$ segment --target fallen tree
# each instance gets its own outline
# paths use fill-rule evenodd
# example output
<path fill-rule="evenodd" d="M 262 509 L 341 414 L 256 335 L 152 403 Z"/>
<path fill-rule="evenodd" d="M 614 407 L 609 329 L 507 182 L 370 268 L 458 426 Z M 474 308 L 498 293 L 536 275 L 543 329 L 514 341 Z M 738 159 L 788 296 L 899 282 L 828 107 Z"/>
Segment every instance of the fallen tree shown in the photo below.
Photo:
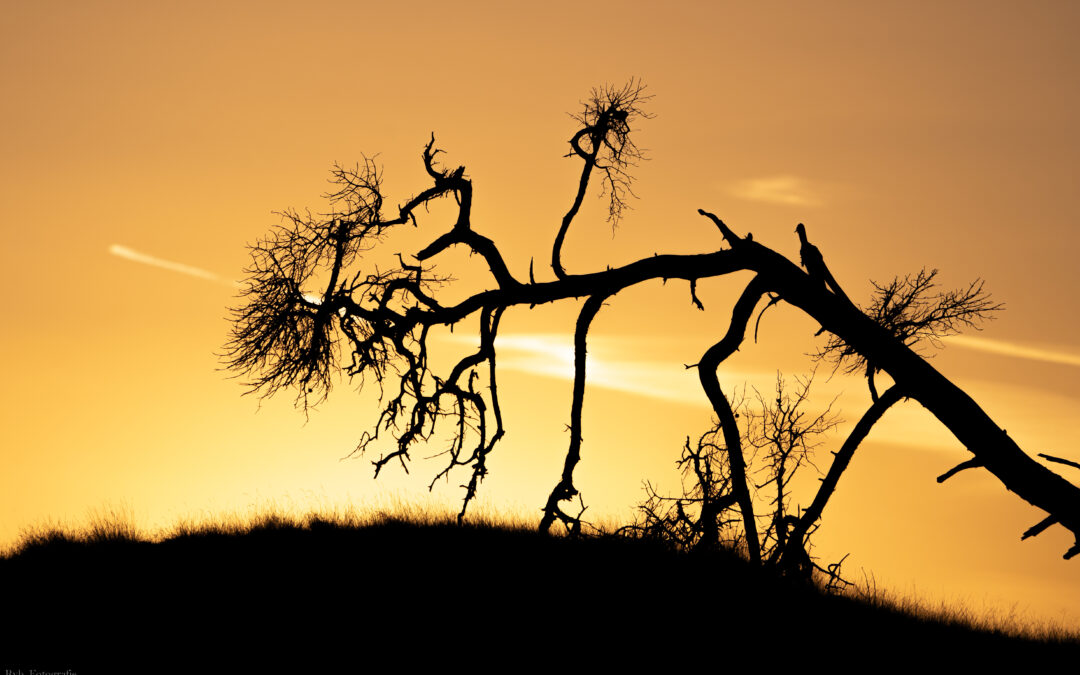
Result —
<path fill-rule="evenodd" d="M 407 466 L 412 448 L 430 438 L 441 419 L 454 426 L 446 464 L 435 480 L 462 466 L 469 469 L 460 519 L 487 473 L 487 458 L 505 434 L 498 396 L 496 354 L 500 319 L 508 309 L 583 298 L 574 333 L 574 377 L 570 409 L 570 438 L 562 472 L 545 505 L 540 528 L 547 531 L 557 520 L 576 533 L 582 521 L 562 506 L 579 495 L 572 478 L 580 457 L 589 327 L 606 300 L 632 286 L 655 279 L 688 281 L 691 303 L 705 310 L 695 291 L 699 280 L 749 271 L 755 274 L 735 304 L 725 336 L 706 350 L 697 365 L 702 387 L 718 418 L 730 471 L 730 502 L 743 519 L 750 558 L 760 562 L 761 552 L 737 420 L 717 378 L 718 369 L 744 342 L 749 323 L 759 306 L 786 303 L 807 313 L 832 337 L 823 355 L 864 368 L 873 403 L 839 452 L 814 502 L 785 539 L 793 554 L 824 507 L 854 450 L 889 406 L 905 398 L 920 402 L 970 450 L 973 458 L 940 477 L 942 481 L 962 469 L 980 467 L 995 475 L 1007 489 L 1048 513 L 1024 538 L 1058 523 L 1080 537 L 1080 489 L 1028 455 L 965 393 L 935 369 L 911 347 L 921 339 L 950 334 L 996 310 L 978 283 L 925 304 L 933 272 L 879 287 L 876 301 L 865 311 L 850 301 L 800 223 L 801 266 L 731 227 L 709 211 L 698 210 L 718 231 L 727 247 L 698 255 L 656 255 L 619 267 L 581 273 L 567 272 L 562 261 L 562 246 L 592 182 L 599 181 L 609 200 L 608 219 L 617 224 L 630 193 L 630 170 L 642 156 L 631 138 L 632 122 L 649 116 L 640 108 L 647 98 L 640 83 L 594 91 L 578 116 L 568 155 L 583 165 L 571 205 L 559 224 L 551 251 L 552 280 L 537 281 L 531 264 L 527 281 L 513 276 L 495 242 L 472 227 L 473 186 L 463 167 L 441 168 L 433 135 L 422 152 L 422 163 L 432 183 L 386 217 L 379 169 L 369 159 L 355 169 L 334 168 L 331 213 L 320 218 L 290 210 L 269 238 L 252 246 L 253 261 L 223 360 L 262 396 L 295 386 L 301 408 L 324 399 L 338 370 L 350 377 L 371 377 L 390 391 L 370 433 L 365 433 L 356 451 L 367 452 L 388 432 L 393 441 L 373 462 L 376 476 L 391 461 Z M 455 201 L 454 218 L 407 262 L 399 255 L 398 264 L 381 271 L 362 267 L 359 260 L 396 227 L 418 224 L 429 205 L 447 196 Z M 453 247 L 463 247 L 485 260 L 493 286 L 446 305 L 432 261 Z M 454 326 L 468 319 L 476 321 L 479 346 L 441 375 L 429 368 L 427 344 L 433 328 Z M 874 377 L 886 372 L 895 383 L 879 397 Z M 1080 538 L 1064 557 L 1080 553 Z"/>

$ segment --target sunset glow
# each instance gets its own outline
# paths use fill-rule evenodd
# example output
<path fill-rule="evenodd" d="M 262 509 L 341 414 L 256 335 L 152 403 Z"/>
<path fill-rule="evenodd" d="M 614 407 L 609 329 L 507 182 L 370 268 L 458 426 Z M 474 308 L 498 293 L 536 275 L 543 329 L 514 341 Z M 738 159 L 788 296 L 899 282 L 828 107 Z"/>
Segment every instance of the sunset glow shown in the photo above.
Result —
<path fill-rule="evenodd" d="M 78 525 L 92 510 L 122 506 L 145 528 L 268 504 L 358 504 L 416 497 L 456 507 L 469 474 L 464 469 L 434 483 L 444 439 L 416 453 L 409 473 L 390 465 L 375 482 L 371 463 L 386 447 L 351 456 L 379 414 L 379 382 L 337 375 L 328 400 L 304 414 L 291 391 L 259 401 L 220 359 L 251 261 L 248 247 L 268 235 L 286 209 L 325 214 L 329 170 L 373 158 L 382 177 L 387 217 L 430 184 L 420 153 L 434 133 L 443 168 L 462 167 L 474 186 L 473 229 L 496 242 L 517 280 L 552 281 L 551 244 L 574 195 L 580 170 L 567 142 L 590 89 L 640 78 L 653 97 L 632 132 L 646 159 L 632 169 L 634 194 L 616 228 L 595 182 L 566 238 L 562 261 L 571 275 L 599 271 L 656 255 L 710 253 L 727 245 L 699 207 L 799 264 L 801 222 L 854 303 L 867 306 L 873 285 L 924 269 L 941 269 L 941 288 L 961 288 L 978 278 L 1005 308 L 980 326 L 924 349 L 933 366 L 965 391 L 1026 451 L 1080 460 L 1079 401 L 1073 368 L 1080 365 L 1077 176 L 1080 153 L 1080 4 L 1071 2 L 823 3 L 545 3 L 361 3 L 327 0 L 307 4 L 5 3 L 0 77 L 5 135 L 0 163 L 7 242 L 0 253 L 8 300 L 4 316 L 0 545 L 9 546 L 25 528 L 56 520 Z M 934 479 L 971 455 L 925 408 L 906 400 L 888 411 L 860 449 L 824 515 L 814 554 L 831 561 L 850 553 L 845 569 L 936 598 L 966 598 L 1080 626 L 1080 559 L 1060 560 L 1072 540 L 1060 526 L 1023 543 L 1019 535 L 1044 517 L 985 471 L 968 470 L 940 485 Z M 676 491 L 680 447 L 714 422 L 695 367 L 728 326 L 732 307 L 752 275 L 745 271 L 702 281 L 694 290 L 682 279 L 652 280 L 608 298 L 591 326 L 578 483 L 591 518 L 626 522 L 642 497 L 642 480 Z M 560 473 L 569 437 L 574 325 L 582 303 L 571 300 L 507 309 L 497 341 L 500 399 L 507 429 L 478 492 L 485 508 L 536 516 Z M 783 302 L 763 313 L 758 329 L 718 371 L 723 391 L 736 398 L 771 393 L 776 377 L 815 376 L 811 409 L 832 405 L 845 421 L 821 452 L 827 458 L 872 402 L 863 372 L 847 373 L 813 359 L 827 339 L 804 313 Z M 373 273 L 412 256 L 453 225 L 449 198 L 359 256 L 357 266 Z M 493 287 L 484 260 L 457 247 L 434 259 L 450 298 Z M 451 329 L 433 329 L 433 363 L 461 357 L 478 346 L 474 314 Z M 326 288 L 307 281 L 303 298 L 319 305 Z M 1077 484 L 1080 472 L 1058 464 L 1050 468 Z"/>

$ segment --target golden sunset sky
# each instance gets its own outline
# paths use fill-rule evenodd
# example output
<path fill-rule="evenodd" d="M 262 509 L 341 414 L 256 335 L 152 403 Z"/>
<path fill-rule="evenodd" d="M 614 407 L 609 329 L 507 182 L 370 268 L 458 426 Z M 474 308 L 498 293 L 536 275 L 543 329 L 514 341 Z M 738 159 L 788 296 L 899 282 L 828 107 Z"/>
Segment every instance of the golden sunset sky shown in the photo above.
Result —
<path fill-rule="evenodd" d="M 410 475 L 392 469 L 374 483 L 368 458 L 343 460 L 377 416 L 375 396 L 344 383 L 306 421 L 287 395 L 260 403 L 219 368 L 249 244 L 267 233 L 287 206 L 322 211 L 329 167 L 378 156 L 390 209 L 427 186 L 419 153 L 433 131 L 449 166 L 465 165 L 476 189 L 473 228 L 496 240 L 520 279 L 535 256 L 538 279 L 550 279 L 550 243 L 573 196 L 580 164 L 565 156 L 575 113 L 592 88 L 640 77 L 654 97 L 634 134 L 650 158 L 635 171 L 638 200 L 614 234 L 595 192 L 570 233 L 563 259 L 569 272 L 587 272 L 654 254 L 708 252 L 721 247 L 720 235 L 695 210 L 712 210 L 733 228 L 797 260 L 796 223 L 803 222 L 850 296 L 866 303 L 874 281 L 935 267 L 945 288 L 982 278 L 1005 312 L 936 353 L 934 365 L 968 392 L 1024 449 L 1080 460 L 1077 224 L 1080 153 L 1080 4 L 1069 2 L 646 3 L 629 0 L 615 3 L 335 2 L 282 3 L 4 2 L 0 33 L 0 191 L 5 242 L 0 252 L 4 289 L 0 544 L 11 544 L 23 528 L 56 521 L 78 525 L 94 510 L 125 508 L 146 528 L 270 504 L 301 506 L 422 499 L 439 463 L 417 459 Z M 1060 560 L 1072 539 L 1059 527 L 1021 544 L 1020 533 L 1044 517 L 984 472 L 968 471 L 939 486 L 933 478 L 969 456 L 916 402 L 893 408 L 860 450 L 824 515 L 815 551 L 826 563 L 851 553 L 844 570 L 899 590 L 1080 623 L 1080 560 Z M 617 295 L 594 321 L 579 485 L 593 518 L 628 519 L 646 478 L 665 490 L 677 490 L 676 462 L 683 439 L 707 428 L 711 413 L 689 365 L 722 334 L 745 276 L 702 282 L 698 292 L 708 311 L 693 308 L 686 283 L 648 285 Z M 488 508 L 536 515 L 560 472 L 568 436 L 574 304 L 507 311 L 500 335 L 501 398 L 508 430 L 480 492 Z M 758 345 L 748 344 L 720 370 L 725 389 L 770 388 L 778 368 L 791 378 L 809 371 L 817 326 L 788 306 L 767 313 Z M 863 381 L 819 371 L 814 405 L 837 403 L 849 429 L 870 402 Z M 460 278 L 484 274 L 477 261 L 449 254 L 444 270 Z M 461 329 L 435 338 L 447 354 L 470 348 Z M 434 498 L 453 505 L 465 473 L 435 487 Z M 417 236 L 435 238 L 447 225 L 432 214 Z"/>

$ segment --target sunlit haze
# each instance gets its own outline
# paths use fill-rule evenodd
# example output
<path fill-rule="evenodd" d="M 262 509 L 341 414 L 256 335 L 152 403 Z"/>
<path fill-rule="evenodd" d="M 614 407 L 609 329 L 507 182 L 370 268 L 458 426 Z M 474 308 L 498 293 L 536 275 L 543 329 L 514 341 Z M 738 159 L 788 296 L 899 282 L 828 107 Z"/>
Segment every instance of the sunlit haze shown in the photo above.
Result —
<path fill-rule="evenodd" d="M 517 278 L 551 280 L 551 243 L 573 196 L 580 166 L 566 156 L 581 102 L 593 87 L 641 78 L 652 98 L 633 134 L 649 158 L 636 167 L 632 208 L 614 231 L 598 191 L 591 194 L 567 239 L 563 260 L 569 273 L 596 271 L 660 253 L 715 252 L 724 242 L 699 207 L 798 263 L 797 223 L 804 223 L 853 301 L 867 303 L 875 282 L 934 268 L 944 289 L 981 279 L 1002 309 L 993 320 L 924 352 L 1032 456 L 1041 451 L 1080 462 L 1076 368 L 1080 363 L 1077 198 L 1080 134 L 1080 4 L 987 2 L 651 3 L 614 3 L 256 3 L 6 2 L 0 30 L 2 152 L 4 318 L 0 545 L 10 545 L 25 528 L 54 521 L 78 526 L 90 512 L 120 507 L 148 530 L 182 519 L 276 505 L 376 504 L 416 498 L 456 506 L 467 474 L 453 474 L 428 492 L 442 444 L 417 453 L 409 475 L 392 465 L 374 482 L 370 456 L 347 458 L 378 415 L 378 388 L 344 380 L 306 417 L 288 393 L 260 402 L 219 361 L 252 245 L 290 208 L 324 214 L 329 168 L 373 158 L 383 172 L 388 212 L 429 185 L 419 154 L 433 131 L 446 166 L 464 165 L 475 187 L 473 228 L 496 241 Z M 929 413 L 910 400 L 890 410 L 862 447 L 823 516 L 814 554 L 829 562 L 846 555 L 848 576 L 924 595 L 1080 624 L 1080 559 L 1060 559 L 1073 540 L 1060 526 L 1024 543 L 1019 535 L 1044 517 L 984 471 L 967 471 L 939 485 L 934 478 L 971 455 Z M 722 334 L 746 274 L 702 281 L 696 291 L 707 311 L 694 308 L 686 281 L 645 284 L 612 297 L 592 325 L 581 462 L 575 477 L 592 519 L 627 521 L 647 479 L 662 490 L 677 491 L 679 448 L 711 425 L 711 411 L 692 366 Z M 485 508 L 537 517 L 562 468 L 567 444 L 577 303 L 508 309 L 497 342 L 506 437 L 493 454 L 479 496 Z M 719 369 L 722 388 L 736 397 L 771 392 L 778 370 L 790 378 L 810 373 L 825 338 L 804 314 L 783 304 L 764 313 L 759 334 Z M 811 407 L 830 405 L 846 420 L 827 448 L 834 450 L 870 402 L 864 378 L 820 366 Z M 475 321 L 432 336 L 436 361 L 476 348 Z M 477 259 L 451 253 L 438 267 L 466 289 L 486 272 Z M 446 226 L 435 209 L 389 253 L 410 254 Z M 1054 467 L 1076 484 L 1080 471 Z"/>

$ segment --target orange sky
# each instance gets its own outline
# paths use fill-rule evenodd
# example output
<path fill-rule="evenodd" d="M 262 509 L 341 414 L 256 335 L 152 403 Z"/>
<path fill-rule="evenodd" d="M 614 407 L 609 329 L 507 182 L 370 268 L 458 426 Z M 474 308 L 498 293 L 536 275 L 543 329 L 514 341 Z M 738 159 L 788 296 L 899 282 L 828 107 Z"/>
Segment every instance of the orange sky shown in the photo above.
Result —
<path fill-rule="evenodd" d="M 306 423 L 287 398 L 258 404 L 217 368 L 230 306 L 252 242 L 277 221 L 270 212 L 292 206 L 319 209 L 330 166 L 378 154 L 391 204 L 425 185 L 418 152 L 433 130 L 452 165 L 465 164 L 476 187 L 475 228 L 500 242 L 515 274 L 526 276 L 530 257 L 545 260 L 580 167 L 564 155 L 578 103 L 593 86 L 641 77 L 654 97 L 636 139 L 651 159 L 636 170 L 638 201 L 613 237 L 600 201 L 591 197 L 568 239 L 564 260 L 569 271 L 588 271 L 658 252 L 700 252 L 720 247 L 719 235 L 695 213 L 700 206 L 792 258 L 798 254 L 794 225 L 803 221 L 851 296 L 865 301 L 869 283 L 930 266 L 949 287 L 981 277 L 1006 310 L 982 332 L 948 346 L 934 364 L 968 391 L 1026 450 L 1079 458 L 1074 379 L 1078 365 L 1075 195 L 1080 153 L 1080 8 L 1074 3 L 688 3 L 674 8 L 628 1 L 616 3 L 547 3 L 520 10 L 505 3 L 230 3 L 219 3 L 6 2 L 0 32 L 0 183 L 6 244 L 1 251 L 5 306 L 0 543 L 49 518 L 81 522 L 89 509 L 124 505 L 146 526 L 255 504 L 360 501 L 394 490 L 419 496 L 438 466 L 418 462 L 411 478 L 391 473 L 374 485 L 366 460 L 340 462 L 373 418 L 373 399 L 341 387 Z M 940 487 L 932 480 L 965 454 L 915 403 L 891 411 L 860 452 L 825 515 L 817 552 L 829 560 L 851 551 L 849 570 L 864 568 L 902 589 L 1023 607 L 1079 625 L 1080 565 L 1059 560 L 1070 540 L 1059 528 L 1021 545 L 1019 534 L 1042 517 L 986 475 L 967 471 Z M 585 403 L 584 458 L 576 475 L 592 514 L 626 517 L 646 478 L 672 489 L 681 438 L 701 432 L 710 415 L 692 375 L 684 371 L 723 329 L 740 278 L 701 284 L 706 314 L 692 308 L 685 284 L 653 285 L 618 295 L 594 322 L 593 381 Z M 575 307 L 508 311 L 501 333 L 502 398 L 509 429 L 481 493 L 495 508 L 536 512 L 559 473 L 571 392 L 564 355 Z M 817 327 L 787 308 L 766 315 L 761 344 L 744 348 L 721 373 L 726 388 L 747 381 L 767 389 L 777 367 L 792 375 L 805 371 Z M 849 427 L 866 406 L 864 385 L 839 377 L 820 385 L 823 399 L 840 393 Z M 457 479 L 438 498 L 457 499 Z"/>

